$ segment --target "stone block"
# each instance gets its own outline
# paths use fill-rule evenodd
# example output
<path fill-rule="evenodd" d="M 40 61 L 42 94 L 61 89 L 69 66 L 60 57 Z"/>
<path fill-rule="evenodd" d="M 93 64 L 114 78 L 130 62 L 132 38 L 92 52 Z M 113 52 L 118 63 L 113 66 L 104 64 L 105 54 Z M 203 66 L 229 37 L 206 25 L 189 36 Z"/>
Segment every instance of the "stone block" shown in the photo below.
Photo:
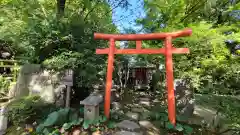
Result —
<path fill-rule="evenodd" d="M 139 120 L 139 116 L 140 118 L 139 113 L 131 112 L 127 112 L 126 115 L 127 117 L 133 120 Z"/>
<path fill-rule="evenodd" d="M 143 135 L 143 133 L 141 131 L 140 133 L 136 132 L 124 131 L 119 131 L 114 134 L 115 135 Z"/>
<path fill-rule="evenodd" d="M 136 123 L 132 121 L 128 120 L 124 120 L 116 125 L 118 126 L 117 127 L 121 130 L 133 132 L 140 132 L 141 130 L 140 131 L 140 126 Z"/>

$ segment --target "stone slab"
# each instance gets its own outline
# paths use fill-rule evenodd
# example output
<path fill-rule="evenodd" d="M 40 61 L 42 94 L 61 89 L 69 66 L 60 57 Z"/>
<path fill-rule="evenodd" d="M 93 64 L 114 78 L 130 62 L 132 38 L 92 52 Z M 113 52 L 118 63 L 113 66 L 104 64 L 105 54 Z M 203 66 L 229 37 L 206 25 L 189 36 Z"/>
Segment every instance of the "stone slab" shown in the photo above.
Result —
<path fill-rule="evenodd" d="M 118 131 L 120 132 L 117 132 L 113 135 L 143 135 L 143 133 L 132 132 L 128 131 Z"/>
<path fill-rule="evenodd" d="M 134 122 L 129 120 L 123 120 L 123 121 L 117 124 L 117 127 L 121 129 L 122 130 L 134 132 L 139 132 L 140 130 L 140 126 Z"/>

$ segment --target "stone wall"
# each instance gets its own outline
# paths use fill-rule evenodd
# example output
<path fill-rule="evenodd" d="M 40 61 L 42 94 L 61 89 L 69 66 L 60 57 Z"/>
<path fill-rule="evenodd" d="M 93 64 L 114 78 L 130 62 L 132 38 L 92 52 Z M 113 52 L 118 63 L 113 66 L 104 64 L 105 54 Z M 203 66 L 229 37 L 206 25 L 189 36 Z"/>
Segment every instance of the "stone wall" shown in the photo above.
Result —
<path fill-rule="evenodd" d="M 19 98 L 24 96 L 33 95 L 39 95 L 47 102 L 52 103 L 56 103 L 60 105 L 64 105 L 64 89 L 67 87 L 61 83 L 61 77 L 60 73 L 51 73 L 50 71 L 42 69 L 40 65 L 34 64 L 24 64 L 20 69 L 16 84 L 10 89 L 9 94 L 10 97 Z"/>

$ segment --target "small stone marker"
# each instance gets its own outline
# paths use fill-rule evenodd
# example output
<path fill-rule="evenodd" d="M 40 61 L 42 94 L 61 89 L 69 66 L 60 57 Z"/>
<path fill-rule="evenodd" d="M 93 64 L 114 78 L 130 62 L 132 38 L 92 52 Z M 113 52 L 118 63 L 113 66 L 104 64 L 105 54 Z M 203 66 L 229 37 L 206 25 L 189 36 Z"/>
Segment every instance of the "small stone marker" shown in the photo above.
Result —
<path fill-rule="evenodd" d="M 143 134 L 140 129 L 140 126 L 134 122 L 132 121 L 127 120 L 123 120 L 123 121 L 117 124 L 117 126 L 120 130 L 121 131 L 114 133 L 117 135 L 143 135 Z"/>
<path fill-rule="evenodd" d="M 103 101 L 103 97 L 100 95 L 91 95 L 87 97 L 87 98 L 80 102 L 80 104 L 84 105 L 84 120 L 90 120 L 90 121 L 94 120 L 99 117 L 99 104 Z"/>

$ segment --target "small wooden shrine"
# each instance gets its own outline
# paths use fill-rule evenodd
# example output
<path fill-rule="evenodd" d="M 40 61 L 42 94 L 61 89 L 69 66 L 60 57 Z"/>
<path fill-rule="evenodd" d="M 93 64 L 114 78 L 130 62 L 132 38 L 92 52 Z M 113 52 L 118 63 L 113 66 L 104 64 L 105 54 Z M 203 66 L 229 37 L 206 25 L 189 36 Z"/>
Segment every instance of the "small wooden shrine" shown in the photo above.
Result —
<path fill-rule="evenodd" d="M 149 86 L 152 76 L 153 71 L 155 70 L 155 67 L 152 65 L 148 66 L 131 66 L 129 70 L 129 74 L 128 85 L 131 86 L 141 87 L 142 89 L 142 85 L 144 88 L 145 86 Z"/>

